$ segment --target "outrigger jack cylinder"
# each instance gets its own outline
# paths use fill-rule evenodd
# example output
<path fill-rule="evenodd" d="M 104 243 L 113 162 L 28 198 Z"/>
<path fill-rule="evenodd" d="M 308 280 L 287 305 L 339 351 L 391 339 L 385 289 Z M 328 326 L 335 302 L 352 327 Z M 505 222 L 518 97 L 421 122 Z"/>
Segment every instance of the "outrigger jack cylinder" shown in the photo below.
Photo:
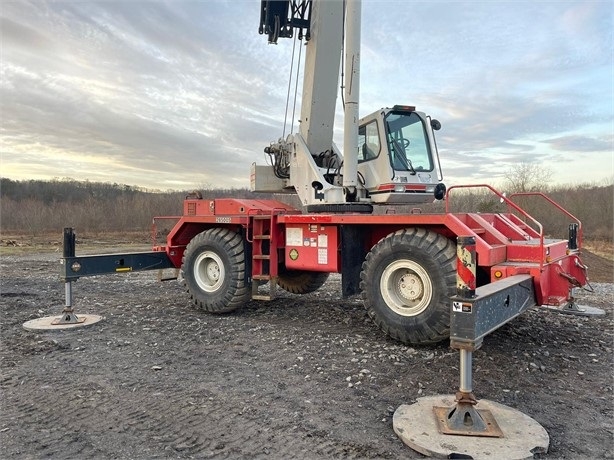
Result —
<path fill-rule="evenodd" d="M 460 384 L 456 395 L 430 396 L 418 398 L 415 404 L 399 406 L 393 415 L 393 428 L 402 441 L 413 449 L 425 455 L 443 458 L 492 458 L 523 459 L 547 452 L 550 438 L 541 425 L 523 413 L 492 401 L 482 399 L 478 401 L 473 394 L 472 371 L 473 352 L 481 347 L 484 337 L 535 304 L 535 297 L 531 275 L 517 275 L 476 288 L 476 242 L 474 237 L 458 237 L 457 242 L 457 293 L 451 298 L 450 321 L 450 346 L 460 351 Z"/>
<path fill-rule="evenodd" d="M 65 306 L 61 314 L 63 315 L 52 321 L 52 325 L 71 324 L 76 324 L 85 322 L 85 318 L 79 318 L 74 312 L 72 304 L 72 280 L 65 279 Z M 76 236 L 72 228 L 64 228 L 63 241 L 63 256 L 64 260 L 71 257 L 75 257 L 76 249 Z"/>
<path fill-rule="evenodd" d="M 47 331 L 81 327 L 90 325 L 98 322 L 103 319 L 101 315 L 85 314 L 77 316 L 74 312 L 72 301 L 72 282 L 76 279 L 71 279 L 65 275 L 64 277 L 65 285 L 65 305 L 60 317 L 49 316 L 28 321 L 23 324 L 24 329 L 32 331 L 36 331 L 43 330 Z M 63 257 L 61 261 L 63 265 L 67 264 L 70 259 L 74 265 L 79 262 L 74 262 L 76 250 L 76 236 L 72 228 L 64 228 L 63 241 Z"/>
<path fill-rule="evenodd" d="M 454 348 L 459 348 L 460 354 L 460 383 L 459 390 L 456 394 L 456 405 L 452 407 L 433 407 L 441 433 L 448 434 L 495 437 L 503 437 L 502 432 L 490 411 L 476 409 L 477 400 L 473 394 L 472 377 L 472 352 L 481 346 L 481 341 L 478 345 L 450 344 Z M 476 242 L 473 236 L 457 238 L 457 294 L 453 301 L 453 309 L 463 308 L 463 301 L 470 301 L 475 297 L 476 287 Z"/>

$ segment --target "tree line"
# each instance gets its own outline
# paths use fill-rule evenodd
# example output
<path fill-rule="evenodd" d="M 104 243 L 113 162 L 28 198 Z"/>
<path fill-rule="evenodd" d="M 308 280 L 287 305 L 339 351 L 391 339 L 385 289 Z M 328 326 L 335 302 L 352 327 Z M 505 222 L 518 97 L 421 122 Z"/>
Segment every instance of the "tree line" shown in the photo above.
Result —
<path fill-rule="evenodd" d="M 192 191 L 156 191 L 123 184 L 82 181 L 67 179 L 46 181 L 38 180 L 17 181 L 5 178 L 0 178 L 0 231 L 36 235 L 49 232 L 61 232 L 64 227 L 73 227 L 81 233 L 130 232 L 150 231 L 152 224 L 152 218 L 158 216 L 181 216 L 183 208 L 183 199 Z M 215 198 L 226 196 L 247 197 L 251 194 L 248 189 L 212 189 L 202 192 L 204 197 Z"/>
<path fill-rule="evenodd" d="M 183 200 L 191 191 L 156 191 L 123 184 L 80 181 L 69 179 L 47 181 L 35 180 L 20 181 L 0 178 L 0 231 L 35 235 L 52 232 L 60 232 L 65 227 L 75 227 L 80 233 L 127 232 L 147 232 L 151 229 L 153 216 L 178 216 L 182 214 Z M 546 182 L 517 176 L 522 171 L 519 167 L 502 188 L 510 192 L 542 191 L 583 222 L 585 239 L 613 241 L 614 213 L 614 180 L 607 183 L 545 187 Z M 485 189 L 468 188 L 453 191 L 449 202 L 450 210 L 456 212 L 504 212 L 506 207 L 499 197 Z M 572 221 L 540 197 L 519 197 L 516 201 L 534 217 L 543 224 L 549 237 L 566 238 L 568 224 Z M 247 189 L 216 189 L 205 187 L 199 190 L 204 198 L 232 197 L 237 198 L 274 198 L 270 195 L 252 193 Z M 423 207 L 423 212 L 443 212 L 445 205 L 441 202 Z M 298 200 L 292 200 L 290 196 L 281 196 L 282 200 L 298 207 Z"/>

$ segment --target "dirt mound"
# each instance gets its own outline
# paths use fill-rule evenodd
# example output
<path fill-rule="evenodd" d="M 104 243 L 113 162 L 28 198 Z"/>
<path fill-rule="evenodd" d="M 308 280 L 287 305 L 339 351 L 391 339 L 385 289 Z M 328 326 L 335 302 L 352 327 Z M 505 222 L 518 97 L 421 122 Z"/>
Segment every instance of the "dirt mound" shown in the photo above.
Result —
<path fill-rule="evenodd" d="M 582 261 L 588 268 L 589 278 L 591 282 L 610 283 L 614 283 L 614 257 L 609 259 L 593 253 L 587 250 L 582 250 L 581 257 Z"/>

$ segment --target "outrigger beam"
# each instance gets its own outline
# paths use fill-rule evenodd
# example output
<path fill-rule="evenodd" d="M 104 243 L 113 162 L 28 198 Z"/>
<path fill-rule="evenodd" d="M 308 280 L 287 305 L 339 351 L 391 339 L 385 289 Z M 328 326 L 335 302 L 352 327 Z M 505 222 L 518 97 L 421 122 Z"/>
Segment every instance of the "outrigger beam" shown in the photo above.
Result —
<path fill-rule="evenodd" d="M 533 279 L 531 275 L 515 275 L 477 288 L 473 298 L 466 298 L 456 296 L 452 298 L 451 327 L 450 343 L 452 348 L 463 349 L 472 351 L 478 349 L 481 345 L 484 337 L 521 314 L 529 308 L 536 305 Z"/>
<path fill-rule="evenodd" d="M 139 252 L 129 253 L 76 256 L 73 247 L 72 254 L 69 250 L 69 255 L 63 257 L 61 261 L 62 271 L 62 278 L 67 282 L 73 281 L 83 277 L 107 274 L 149 270 L 176 268 L 169 258 L 166 252 L 162 251 Z M 72 229 L 64 229 L 68 230 L 72 233 Z M 74 245 L 74 238 L 71 243 Z"/>

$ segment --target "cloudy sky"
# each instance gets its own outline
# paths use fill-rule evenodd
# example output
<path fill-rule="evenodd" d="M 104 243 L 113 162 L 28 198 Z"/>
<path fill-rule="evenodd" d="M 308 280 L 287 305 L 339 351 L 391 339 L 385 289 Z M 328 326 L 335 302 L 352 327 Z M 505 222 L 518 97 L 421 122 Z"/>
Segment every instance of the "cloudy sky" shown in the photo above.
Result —
<path fill-rule="evenodd" d="M 42 179 L 61 178 L 122 183 L 163 190 L 202 187 L 248 187 L 251 162 L 266 163 L 263 148 L 282 134 L 293 40 L 284 39 L 275 47 L 258 34 L 259 8 L 258 0 L 148 1 L 0 1 L 0 120 L 1 176 L 16 179 Z M 446 184 L 497 182 L 516 163 L 532 163 L 551 169 L 555 182 L 565 184 L 607 181 L 614 178 L 614 122 L 613 1 L 408 1 L 363 0 L 361 116 L 393 104 L 412 104 L 443 122 L 437 137 Z M 335 136 L 338 145 L 342 144 L 340 108 Z"/>

